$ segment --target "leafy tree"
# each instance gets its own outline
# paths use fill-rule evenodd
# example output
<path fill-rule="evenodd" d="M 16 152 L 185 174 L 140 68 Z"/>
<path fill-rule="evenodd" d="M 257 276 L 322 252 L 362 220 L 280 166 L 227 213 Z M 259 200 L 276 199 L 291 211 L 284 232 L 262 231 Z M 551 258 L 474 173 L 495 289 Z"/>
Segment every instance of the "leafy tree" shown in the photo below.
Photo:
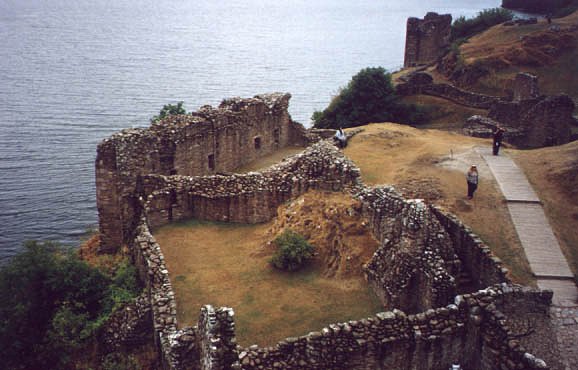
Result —
<path fill-rule="evenodd" d="M 282 270 L 295 271 L 304 265 L 307 261 L 313 257 L 314 248 L 307 240 L 297 233 L 289 229 L 287 229 L 273 241 L 277 248 L 277 249 L 271 260 L 272 265 Z"/>
<path fill-rule="evenodd" d="M 72 353 L 86 343 L 86 340 L 96 332 L 115 306 L 116 300 L 111 292 L 123 289 L 123 300 L 136 296 L 136 279 L 128 277 L 130 270 L 124 267 L 124 273 L 108 276 L 79 259 L 75 253 L 62 250 L 57 244 L 50 242 L 41 243 L 33 241 L 25 243 L 25 250 L 0 269 L 0 350 L 0 357 L 3 367 L 11 369 L 51 369 L 64 367 Z"/>
<path fill-rule="evenodd" d="M 501 8 L 494 8 L 492 9 L 487 9 L 480 11 L 476 17 L 470 18 L 466 18 L 463 16 L 459 17 L 452 22 L 451 32 L 452 40 L 465 39 L 483 31 L 495 25 L 511 20 L 513 17 L 513 13 L 507 9 Z"/>
<path fill-rule="evenodd" d="M 414 106 L 401 103 L 399 97 L 395 94 L 395 90 L 391 80 L 391 76 L 383 67 L 369 67 L 362 70 L 354 76 L 347 86 L 341 89 L 338 95 L 334 97 L 326 110 L 314 112 L 312 119 L 316 128 L 344 128 L 358 126 L 373 122 L 398 121 L 410 123 L 420 123 L 423 113 Z"/>
<path fill-rule="evenodd" d="M 168 104 L 164 105 L 162 109 L 160 110 L 159 115 L 155 116 L 151 119 L 152 123 L 163 119 L 169 116 L 174 115 L 186 114 L 187 113 L 185 109 L 183 107 L 183 102 L 181 101 L 176 104 L 177 105 L 172 104 Z"/>

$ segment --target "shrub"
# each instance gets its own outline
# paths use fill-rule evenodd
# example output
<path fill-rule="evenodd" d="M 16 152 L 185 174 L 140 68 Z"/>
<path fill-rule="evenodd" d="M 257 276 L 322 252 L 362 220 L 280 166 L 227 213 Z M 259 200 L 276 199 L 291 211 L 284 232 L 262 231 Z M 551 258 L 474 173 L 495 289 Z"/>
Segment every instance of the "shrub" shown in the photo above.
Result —
<path fill-rule="evenodd" d="M 414 114 L 415 106 L 402 104 L 397 96 L 389 74 L 381 67 L 365 68 L 355 75 L 345 88 L 341 88 L 339 94 L 334 97 L 327 108 L 321 112 L 317 111 L 313 113 L 312 119 L 316 128 L 344 128 L 358 126 L 373 122 L 400 121 L 407 123 L 418 123 Z"/>
<path fill-rule="evenodd" d="M 153 122 L 155 122 L 172 115 L 176 115 L 185 114 L 187 113 L 185 109 L 183 107 L 183 102 L 181 101 L 176 104 L 177 105 L 169 104 L 164 105 L 162 109 L 160 110 L 159 115 L 155 116 L 150 120 Z"/>
<path fill-rule="evenodd" d="M 12 369 L 42 369 L 65 368 L 70 356 L 87 342 L 106 320 L 115 305 L 116 300 L 111 292 L 123 290 L 123 300 L 136 297 L 136 278 L 127 276 L 132 272 L 127 268 L 117 270 L 125 272 L 110 277 L 79 259 L 75 253 L 61 249 L 57 244 L 50 242 L 41 243 L 33 241 L 25 244 L 24 252 L 18 255 L 0 269 L 0 350 L 3 366 Z"/>
<path fill-rule="evenodd" d="M 456 40 L 470 37 L 475 34 L 483 31 L 497 24 L 513 19 L 513 13 L 507 9 L 501 8 L 494 8 L 480 11 L 476 17 L 467 19 L 463 16 L 459 17 L 452 22 L 451 33 L 452 40 Z"/>
<path fill-rule="evenodd" d="M 277 268 L 290 271 L 295 271 L 304 265 L 309 259 L 313 257 L 314 252 L 314 248 L 307 240 L 297 233 L 289 229 L 287 229 L 274 240 L 274 244 L 278 247 L 270 262 Z"/>

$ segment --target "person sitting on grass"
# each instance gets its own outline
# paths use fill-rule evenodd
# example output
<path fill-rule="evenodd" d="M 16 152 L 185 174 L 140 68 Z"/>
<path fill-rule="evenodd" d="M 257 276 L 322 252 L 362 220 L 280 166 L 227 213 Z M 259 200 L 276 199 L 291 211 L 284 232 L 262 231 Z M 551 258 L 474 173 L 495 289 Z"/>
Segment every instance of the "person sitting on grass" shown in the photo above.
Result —
<path fill-rule="evenodd" d="M 334 137 L 334 141 L 339 148 L 345 148 L 347 145 L 347 138 L 342 128 L 339 128 L 336 132 Z"/>

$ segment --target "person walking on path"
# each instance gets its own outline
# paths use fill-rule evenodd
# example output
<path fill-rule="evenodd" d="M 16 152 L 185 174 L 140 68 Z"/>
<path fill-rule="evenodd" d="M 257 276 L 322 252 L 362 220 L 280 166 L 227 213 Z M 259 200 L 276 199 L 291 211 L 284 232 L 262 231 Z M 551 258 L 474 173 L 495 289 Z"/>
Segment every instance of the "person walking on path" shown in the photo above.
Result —
<path fill-rule="evenodd" d="M 499 124 L 493 134 L 493 155 L 498 155 L 499 150 L 503 139 L 503 135 L 505 131 Z"/>
<path fill-rule="evenodd" d="M 478 173 L 476 165 L 471 165 L 471 166 L 467 173 L 466 172 L 466 177 L 468 189 L 468 199 L 472 199 L 475 191 L 477 190 L 478 182 Z"/>

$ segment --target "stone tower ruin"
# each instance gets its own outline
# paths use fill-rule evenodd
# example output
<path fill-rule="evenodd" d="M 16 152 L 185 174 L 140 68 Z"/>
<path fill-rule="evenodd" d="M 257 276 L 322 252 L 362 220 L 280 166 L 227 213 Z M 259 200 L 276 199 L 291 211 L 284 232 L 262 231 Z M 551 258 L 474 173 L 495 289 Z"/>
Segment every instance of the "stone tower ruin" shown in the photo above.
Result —
<path fill-rule="evenodd" d="M 452 15 L 448 14 L 441 15 L 429 11 L 423 19 L 412 17 L 407 19 L 406 41 L 404 63 L 404 67 L 412 67 L 429 63 L 435 61 L 443 54 L 445 50 L 450 44 Z"/>

